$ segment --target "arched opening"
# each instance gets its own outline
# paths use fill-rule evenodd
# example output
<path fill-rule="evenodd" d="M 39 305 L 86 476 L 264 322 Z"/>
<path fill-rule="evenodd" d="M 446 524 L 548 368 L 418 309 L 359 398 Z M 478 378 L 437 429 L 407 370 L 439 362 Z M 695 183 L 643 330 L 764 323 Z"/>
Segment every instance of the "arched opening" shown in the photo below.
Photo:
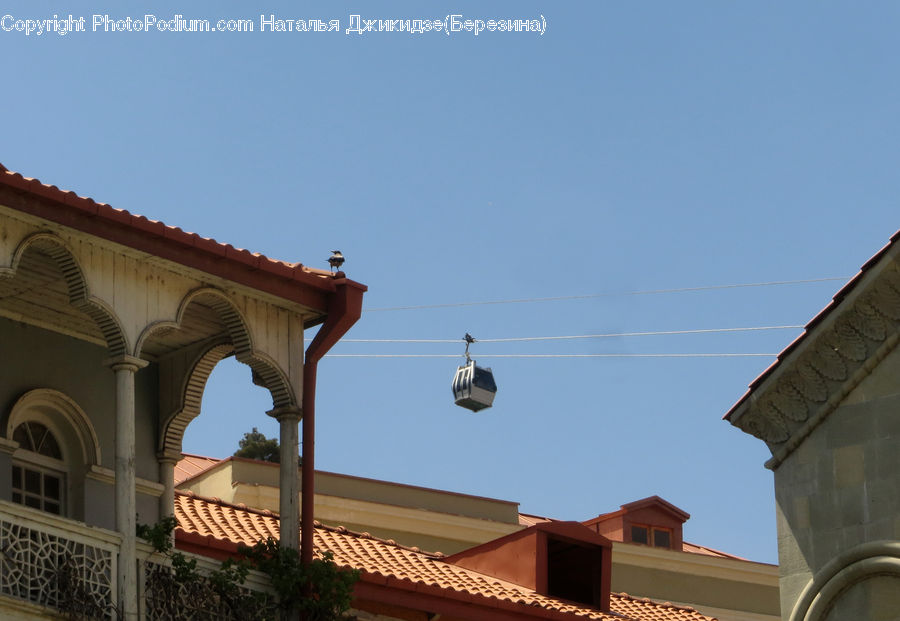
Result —
<path fill-rule="evenodd" d="M 169 378 L 169 386 L 164 387 L 165 398 L 161 404 L 160 438 L 159 452 L 169 459 L 177 458 L 183 449 L 183 435 L 189 423 L 200 414 L 208 379 L 214 368 L 227 358 L 223 373 L 235 377 L 236 369 L 250 367 L 252 384 L 248 385 L 243 381 L 234 381 L 239 386 L 261 385 L 269 392 L 270 400 L 259 414 L 275 408 L 296 405 L 296 400 L 290 383 L 281 369 L 264 354 L 254 350 L 249 331 L 241 314 L 223 292 L 207 288 L 189 293 L 183 302 L 175 321 L 157 323 L 139 342 L 141 355 L 152 357 L 159 361 L 163 377 Z M 237 360 L 244 365 L 234 366 Z"/>
<path fill-rule="evenodd" d="M 273 436 L 279 436 L 277 422 L 264 414 L 276 408 L 295 405 L 294 391 L 283 371 L 265 354 L 254 349 L 250 333 L 242 314 L 223 292 L 208 288 L 192 292 L 186 296 L 175 320 L 155 325 L 139 342 L 142 356 L 155 359 L 159 364 L 161 397 L 158 448 L 161 481 L 166 489 L 160 501 L 160 514 L 169 514 L 174 508 L 175 464 L 182 458 L 182 452 L 194 452 L 217 458 L 230 457 L 244 433 L 255 427 L 264 429 Z M 192 431 L 185 443 L 185 434 L 190 424 Z M 192 424 L 202 411 L 206 415 Z M 209 393 L 211 385 L 215 393 Z"/>
<path fill-rule="evenodd" d="M 268 437 L 278 437 L 278 423 L 273 417 L 259 415 L 273 408 L 272 396 L 268 390 L 252 383 L 252 369 L 231 356 L 223 359 L 215 366 L 207 380 L 199 415 L 191 421 L 185 431 L 183 439 L 183 452 L 219 458 L 226 458 L 234 453 L 243 434 L 255 428 Z"/>

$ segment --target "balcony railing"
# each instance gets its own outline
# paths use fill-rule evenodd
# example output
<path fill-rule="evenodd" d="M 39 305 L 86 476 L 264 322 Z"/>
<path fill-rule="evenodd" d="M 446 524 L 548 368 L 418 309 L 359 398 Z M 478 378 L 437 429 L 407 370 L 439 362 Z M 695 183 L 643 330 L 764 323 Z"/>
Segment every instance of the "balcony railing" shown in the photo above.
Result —
<path fill-rule="evenodd" d="M 9 502 L 0 501 L 0 597 L 12 598 L 27 606 L 47 607 L 80 619 L 102 619 L 120 621 L 116 606 L 118 553 L 120 541 L 119 533 L 95 527 Z M 138 543 L 138 573 L 141 608 L 140 618 L 149 621 L 178 621 L 182 619 L 220 621 L 277 617 L 272 597 L 248 613 L 246 603 L 237 608 L 232 598 L 224 597 L 204 579 L 185 584 L 174 576 L 169 557 L 153 551 L 148 544 Z M 272 593 L 266 575 L 251 570 L 240 592 Z M 188 559 L 195 561 L 198 574 L 207 576 L 220 567 L 220 563 L 205 557 L 185 554 Z M 0 601 L 0 618 L 4 617 L 3 606 L 22 607 L 7 599 L 7 605 Z M 41 608 L 33 607 L 31 616 L 39 618 Z"/>
<path fill-rule="evenodd" d="M 115 607 L 118 548 L 120 539 L 117 533 L 103 529 L 90 527 L 78 522 L 0 500 L 0 595 L 10 597 L 84 617 L 115 620 L 116 616 Z"/>
<path fill-rule="evenodd" d="M 179 621 L 189 619 L 193 621 L 257 621 L 261 619 L 278 619 L 278 611 L 273 597 L 248 600 L 243 597 L 251 593 L 272 595 L 272 590 L 265 575 L 256 571 L 250 571 L 243 585 L 233 590 L 222 588 L 206 578 L 220 568 L 220 562 L 204 557 L 183 552 L 183 557 L 196 563 L 196 569 L 187 580 L 180 580 L 172 568 L 171 559 L 159 553 L 151 553 L 149 546 L 139 545 L 139 553 L 141 570 L 142 618 L 148 621 Z"/>

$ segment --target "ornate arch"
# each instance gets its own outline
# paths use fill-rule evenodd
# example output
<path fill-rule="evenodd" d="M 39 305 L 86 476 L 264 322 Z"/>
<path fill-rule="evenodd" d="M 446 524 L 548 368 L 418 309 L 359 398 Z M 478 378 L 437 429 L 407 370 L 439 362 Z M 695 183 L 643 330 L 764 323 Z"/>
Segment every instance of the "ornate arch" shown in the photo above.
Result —
<path fill-rule="evenodd" d="M 37 421 L 43 423 L 63 438 L 68 448 L 76 448 L 81 454 L 76 460 L 87 465 L 101 465 L 101 449 L 96 433 L 88 417 L 75 401 L 63 393 L 50 389 L 34 389 L 22 395 L 13 406 L 6 419 L 6 423 L 2 428 L 5 438 L 12 439 L 14 430 L 21 424 L 28 421 Z"/>
<path fill-rule="evenodd" d="M 143 333 L 138 342 L 138 355 L 154 331 L 164 328 L 180 329 L 186 311 L 191 303 L 201 297 L 214 310 L 224 323 L 228 334 L 228 339 L 211 342 L 188 364 L 178 391 L 178 398 L 176 406 L 160 425 L 159 453 L 177 457 L 181 452 L 184 432 L 191 421 L 199 415 L 202 398 L 208 378 L 218 362 L 229 355 L 234 354 L 237 360 L 249 366 L 253 373 L 254 381 L 269 391 L 275 408 L 297 405 L 296 397 L 287 376 L 276 362 L 266 354 L 253 349 L 250 333 L 242 314 L 226 294 L 214 288 L 206 287 L 189 292 L 181 302 L 175 321 L 156 322 Z"/>
<path fill-rule="evenodd" d="M 149 338 L 156 332 L 162 329 L 181 329 L 184 316 L 191 304 L 201 298 L 205 298 L 205 302 L 210 305 L 223 322 L 225 326 L 236 353 L 249 353 L 252 349 L 252 343 L 249 329 L 240 311 L 223 291 L 210 287 L 202 287 L 188 292 L 181 301 L 174 319 L 155 322 L 145 328 L 138 339 L 135 349 L 135 355 L 139 357 Z"/>
<path fill-rule="evenodd" d="M 28 249 L 33 248 L 49 256 L 55 261 L 61 272 L 67 288 L 70 305 L 89 316 L 104 336 L 111 356 L 119 356 L 128 354 L 129 350 L 126 337 L 114 312 L 106 303 L 90 295 L 86 278 L 73 253 L 64 240 L 51 233 L 41 232 L 29 236 L 22 240 L 14 252 L 11 267 L 0 269 L 0 276 L 14 276 L 24 254 Z"/>
<path fill-rule="evenodd" d="M 833 607 L 845 592 L 854 586 L 867 580 L 881 576 L 889 576 L 895 578 L 900 582 L 900 542 L 882 541 L 862 544 L 838 556 L 823 567 L 810 582 L 801 593 L 790 616 L 790 621 L 824 621 Z"/>
<path fill-rule="evenodd" d="M 213 369 L 219 361 L 233 353 L 234 347 L 229 343 L 221 343 L 210 347 L 194 360 L 191 366 L 191 370 L 185 375 L 183 384 L 180 390 L 181 400 L 180 406 L 162 422 L 159 436 L 160 440 L 159 453 L 168 454 L 178 457 L 181 452 L 184 433 L 191 421 L 199 415 L 203 395 L 206 383 Z"/>

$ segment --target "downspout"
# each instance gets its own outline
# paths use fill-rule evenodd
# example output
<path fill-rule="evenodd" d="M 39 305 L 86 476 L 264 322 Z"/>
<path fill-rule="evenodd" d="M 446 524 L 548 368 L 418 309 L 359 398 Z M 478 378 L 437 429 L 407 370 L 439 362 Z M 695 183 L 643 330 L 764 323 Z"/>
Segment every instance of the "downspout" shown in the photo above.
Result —
<path fill-rule="evenodd" d="M 314 517 L 314 473 L 315 395 L 317 366 L 318 362 L 361 316 L 363 294 L 367 290 L 366 286 L 347 279 L 341 271 L 335 274 L 336 291 L 329 299 L 326 319 L 307 349 L 303 369 L 302 422 L 302 467 L 301 512 L 301 563 L 309 565 L 313 559 Z"/>

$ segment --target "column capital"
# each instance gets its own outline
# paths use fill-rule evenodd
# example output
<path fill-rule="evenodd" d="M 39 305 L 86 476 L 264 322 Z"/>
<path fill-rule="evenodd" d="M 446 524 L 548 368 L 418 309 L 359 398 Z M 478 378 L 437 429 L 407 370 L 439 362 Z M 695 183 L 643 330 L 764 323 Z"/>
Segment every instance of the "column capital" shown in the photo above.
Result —
<path fill-rule="evenodd" d="M 280 422 L 283 419 L 290 419 L 292 418 L 298 422 L 303 416 L 302 409 L 298 406 L 281 406 L 268 411 L 266 413 Z"/>
<path fill-rule="evenodd" d="M 182 455 L 171 451 L 159 451 L 156 455 L 158 463 L 170 463 L 174 464 L 182 459 Z"/>
<path fill-rule="evenodd" d="M 104 365 L 110 368 L 114 371 L 123 370 L 128 370 L 132 372 L 136 372 L 140 369 L 146 367 L 149 363 L 148 361 L 126 354 L 109 358 L 104 361 Z"/>

